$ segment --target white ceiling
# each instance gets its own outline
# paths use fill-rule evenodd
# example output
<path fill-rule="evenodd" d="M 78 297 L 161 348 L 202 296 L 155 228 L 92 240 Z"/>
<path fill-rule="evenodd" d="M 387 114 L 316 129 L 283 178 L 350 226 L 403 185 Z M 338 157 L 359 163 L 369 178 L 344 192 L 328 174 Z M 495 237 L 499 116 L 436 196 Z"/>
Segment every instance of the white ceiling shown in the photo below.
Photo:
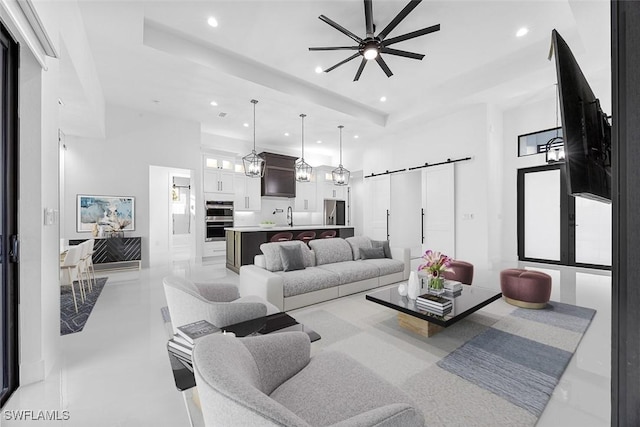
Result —
<path fill-rule="evenodd" d="M 388 37 L 392 37 L 440 23 L 441 31 L 393 45 L 397 48 L 425 54 L 423 61 L 382 55 L 395 75 L 388 79 L 376 63 L 368 63 L 358 83 L 352 81 L 360 61 L 356 59 L 328 73 L 316 74 L 316 66 L 326 68 L 351 55 L 350 51 L 310 52 L 308 46 L 350 46 L 353 41 L 317 18 L 323 14 L 364 38 L 364 13 L 362 0 L 319 1 L 301 0 L 278 1 L 264 0 L 199 1 L 161 0 L 144 2 L 80 0 L 80 8 L 106 102 L 200 122 L 204 132 L 252 142 L 253 130 L 242 125 L 253 121 L 251 99 L 258 99 L 256 134 L 259 147 L 294 153 L 300 147 L 300 113 L 305 113 L 305 151 L 337 156 L 338 124 L 344 124 L 344 145 L 357 146 L 382 135 L 388 126 L 419 115 L 427 119 L 473 103 L 491 103 L 505 109 L 554 95 L 555 63 L 547 61 L 551 30 L 556 27 L 569 44 L 588 78 L 609 79 L 609 1 L 423 1 Z M 373 17 L 379 31 L 407 4 L 406 0 L 373 0 Z M 206 23 L 208 16 L 216 16 L 220 26 L 213 28 Z M 524 25 L 531 31 L 519 39 L 514 33 Z M 209 104 L 213 99 L 219 104 L 215 108 Z M 217 116 L 220 112 L 228 113 L 224 119 Z"/>

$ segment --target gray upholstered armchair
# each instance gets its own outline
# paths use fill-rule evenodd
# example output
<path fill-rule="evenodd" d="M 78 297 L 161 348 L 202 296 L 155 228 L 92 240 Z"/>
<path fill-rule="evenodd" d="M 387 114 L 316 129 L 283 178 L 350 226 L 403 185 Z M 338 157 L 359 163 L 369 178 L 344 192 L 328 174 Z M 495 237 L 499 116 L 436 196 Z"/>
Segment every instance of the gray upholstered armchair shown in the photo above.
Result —
<path fill-rule="evenodd" d="M 206 320 L 218 327 L 222 327 L 280 312 L 276 307 L 256 296 L 250 296 L 240 297 L 237 286 L 230 284 L 205 284 L 195 283 L 187 279 L 174 276 L 168 276 L 163 279 L 165 293 L 173 327 L 175 333 L 177 327 L 200 320 Z"/>
<path fill-rule="evenodd" d="M 254 337 L 236 338 L 215 334 L 203 338 L 195 345 L 193 357 L 195 376 L 206 426 L 338 426 L 343 427 L 354 426 L 424 426 L 424 418 L 410 398 L 394 386 L 346 355 L 336 352 L 322 352 L 310 359 L 310 340 L 305 332 L 287 332 Z"/>

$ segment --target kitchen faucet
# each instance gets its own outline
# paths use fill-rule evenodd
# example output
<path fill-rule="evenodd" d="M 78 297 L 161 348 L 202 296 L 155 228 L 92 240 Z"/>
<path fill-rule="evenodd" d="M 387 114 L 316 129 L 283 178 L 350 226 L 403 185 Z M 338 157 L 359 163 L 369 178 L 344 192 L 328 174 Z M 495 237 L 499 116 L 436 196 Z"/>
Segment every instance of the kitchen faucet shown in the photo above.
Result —
<path fill-rule="evenodd" d="M 287 211 L 287 222 L 289 226 L 293 227 L 293 216 L 292 207 L 290 206 L 288 206 Z"/>

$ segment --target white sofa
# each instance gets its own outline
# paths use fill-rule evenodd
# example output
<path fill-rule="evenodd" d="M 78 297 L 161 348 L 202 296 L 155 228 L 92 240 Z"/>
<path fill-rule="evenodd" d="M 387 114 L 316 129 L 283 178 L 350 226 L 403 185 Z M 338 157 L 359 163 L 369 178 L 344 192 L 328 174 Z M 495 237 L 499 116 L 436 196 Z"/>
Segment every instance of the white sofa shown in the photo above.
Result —
<path fill-rule="evenodd" d="M 377 242 L 363 236 L 358 236 L 345 239 L 337 238 L 312 240 L 309 244 L 310 248 L 302 241 L 293 241 L 261 244 L 262 255 L 257 255 L 253 264 L 240 267 L 240 295 L 258 295 L 282 310 L 286 311 L 397 282 L 408 279 L 410 267 L 410 252 L 408 248 L 386 248 L 386 258 L 362 259 L 360 249 L 370 249 L 381 246 L 384 242 Z M 282 251 L 279 246 L 300 247 L 305 268 L 291 271 L 283 271 Z"/>

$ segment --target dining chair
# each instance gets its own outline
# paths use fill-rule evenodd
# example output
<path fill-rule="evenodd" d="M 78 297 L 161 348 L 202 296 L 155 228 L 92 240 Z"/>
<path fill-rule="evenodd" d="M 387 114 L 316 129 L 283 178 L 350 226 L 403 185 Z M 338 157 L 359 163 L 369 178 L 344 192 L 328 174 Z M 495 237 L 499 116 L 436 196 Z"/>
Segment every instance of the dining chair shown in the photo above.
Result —
<path fill-rule="evenodd" d="M 87 258 L 89 250 L 88 241 L 85 241 L 77 245 L 80 249 L 80 259 L 78 265 L 78 273 L 81 277 L 86 278 L 86 289 L 82 289 L 86 296 L 86 290 L 92 291 L 92 286 L 87 266 Z M 85 288 L 85 281 L 83 278 L 82 283 L 82 287 Z"/>
<path fill-rule="evenodd" d="M 71 287 L 76 314 L 78 310 L 77 300 L 74 286 L 74 282 L 78 280 L 78 285 L 80 290 L 81 302 L 85 300 L 82 283 L 82 275 L 80 274 L 79 267 L 82 250 L 81 246 L 71 246 L 67 251 L 65 257 L 60 266 L 63 274 L 63 278 L 60 285 L 69 284 Z"/>
<path fill-rule="evenodd" d="M 95 273 L 92 256 L 93 258 L 95 239 L 90 239 L 82 243 L 85 245 L 84 251 L 83 262 L 83 269 L 87 277 L 89 290 L 92 291 L 92 284 L 96 283 Z"/>

